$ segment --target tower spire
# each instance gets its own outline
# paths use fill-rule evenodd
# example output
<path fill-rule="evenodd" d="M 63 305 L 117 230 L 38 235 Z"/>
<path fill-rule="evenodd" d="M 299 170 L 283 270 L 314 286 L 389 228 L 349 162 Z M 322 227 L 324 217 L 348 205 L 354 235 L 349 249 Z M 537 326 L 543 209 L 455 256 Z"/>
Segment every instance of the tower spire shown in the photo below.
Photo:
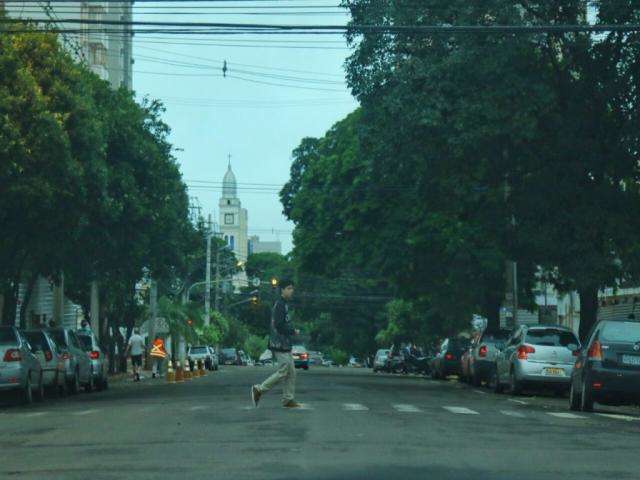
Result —
<path fill-rule="evenodd" d="M 228 168 L 231 169 L 231 154 L 228 154 Z"/>

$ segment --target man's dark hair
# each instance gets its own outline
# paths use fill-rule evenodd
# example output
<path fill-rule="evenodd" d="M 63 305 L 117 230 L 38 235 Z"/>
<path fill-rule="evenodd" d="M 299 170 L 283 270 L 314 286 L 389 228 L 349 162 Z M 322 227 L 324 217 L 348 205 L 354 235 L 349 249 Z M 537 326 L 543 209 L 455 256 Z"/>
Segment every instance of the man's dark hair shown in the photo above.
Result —
<path fill-rule="evenodd" d="M 284 278 L 285 279 L 281 279 L 279 283 L 280 288 L 283 289 L 287 288 L 289 286 L 294 286 L 294 283 L 292 279 Z"/>

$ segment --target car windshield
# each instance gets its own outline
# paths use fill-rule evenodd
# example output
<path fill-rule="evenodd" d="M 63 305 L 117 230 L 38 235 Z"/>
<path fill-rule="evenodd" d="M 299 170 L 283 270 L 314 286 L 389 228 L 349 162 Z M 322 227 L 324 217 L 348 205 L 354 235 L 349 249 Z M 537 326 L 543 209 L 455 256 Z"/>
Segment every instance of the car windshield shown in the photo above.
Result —
<path fill-rule="evenodd" d="M 13 329 L 12 328 L 4 327 L 0 327 L 0 344 L 11 344 L 16 343 L 17 340 Z"/>
<path fill-rule="evenodd" d="M 190 353 L 193 354 L 204 354 L 208 353 L 206 347 L 193 347 L 190 349 Z"/>
<path fill-rule="evenodd" d="M 542 346 L 561 346 L 565 347 L 569 345 L 578 345 L 579 343 L 575 335 L 571 332 L 555 329 L 532 329 L 527 332 L 525 339 L 525 343 Z"/>
<path fill-rule="evenodd" d="M 640 341 L 640 323 L 630 322 L 609 322 L 604 327 L 601 333 L 600 337 L 603 341 L 612 342 L 631 342 L 635 343 Z"/>

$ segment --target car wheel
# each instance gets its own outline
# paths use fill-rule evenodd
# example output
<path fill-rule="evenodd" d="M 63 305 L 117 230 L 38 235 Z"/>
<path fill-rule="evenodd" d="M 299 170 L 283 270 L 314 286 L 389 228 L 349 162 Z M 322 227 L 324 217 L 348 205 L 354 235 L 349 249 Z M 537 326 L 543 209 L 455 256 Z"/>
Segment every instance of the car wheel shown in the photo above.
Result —
<path fill-rule="evenodd" d="M 581 400 L 580 398 L 581 404 L 581 410 L 585 412 L 592 412 L 594 405 L 593 394 L 592 389 L 589 382 L 585 378 L 582 385 Z"/>
<path fill-rule="evenodd" d="M 31 380 L 31 372 L 29 372 L 22 392 L 22 401 L 24 404 L 29 405 L 33 403 L 33 396 Z"/>
<path fill-rule="evenodd" d="M 44 400 L 45 396 L 44 380 L 42 372 L 41 372 L 39 376 L 38 386 L 37 387 L 35 396 L 35 400 L 39 402 Z"/>
<path fill-rule="evenodd" d="M 80 389 L 79 374 L 77 370 L 74 372 L 74 376 L 69 386 L 70 388 L 70 392 L 75 395 L 79 393 Z"/>
<path fill-rule="evenodd" d="M 516 395 L 520 395 L 522 392 L 522 387 L 521 383 L 517 380 L 515 373 L 515 372 L 512 368 L 510 375 L 510 386 L 511 394 Z"/>
<path fill-rule="evenodd" d="M 570 410 L 575 411 L 579 411 L 581 406 L 581 399 L 576 390 L 574 387 L 573 381 L 572 380 L 571 384 L 569 396 L 569 404 Z"/>

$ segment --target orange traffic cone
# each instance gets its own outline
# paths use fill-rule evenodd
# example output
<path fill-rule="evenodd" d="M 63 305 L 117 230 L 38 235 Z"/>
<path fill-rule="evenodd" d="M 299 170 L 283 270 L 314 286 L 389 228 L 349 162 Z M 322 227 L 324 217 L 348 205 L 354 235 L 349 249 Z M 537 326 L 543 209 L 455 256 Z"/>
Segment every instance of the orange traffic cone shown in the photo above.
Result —
<path fill-rule="evenodd" d="M 167 369 L 166 378 L 167 383 L 175 383 L 176 381 L 176 377 L 173 368 L 172 362 L 173 361 L 169 360 Z"/>
<path fill-rule="evenodd" d="M 183 370 L 179 361 L 176 362 L 176 367 L 175 382 L 178 383 L 183 383 L 184 381 L 184 374 Z"/>

